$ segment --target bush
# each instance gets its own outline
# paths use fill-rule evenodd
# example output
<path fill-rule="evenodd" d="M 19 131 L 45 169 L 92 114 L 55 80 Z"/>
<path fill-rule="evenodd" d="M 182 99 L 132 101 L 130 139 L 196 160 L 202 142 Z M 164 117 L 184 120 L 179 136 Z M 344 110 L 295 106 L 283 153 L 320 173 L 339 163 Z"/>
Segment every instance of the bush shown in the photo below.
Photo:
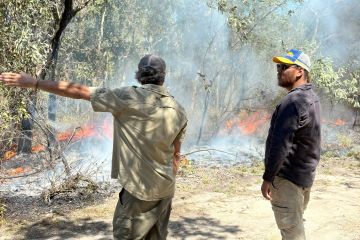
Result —
<path fill-rule="evenodd" d="M 357 160 L 360 160 L 360 147 L 356 147 L 352 149 L 348 152 L 347 156 L 353 158 Z"/>

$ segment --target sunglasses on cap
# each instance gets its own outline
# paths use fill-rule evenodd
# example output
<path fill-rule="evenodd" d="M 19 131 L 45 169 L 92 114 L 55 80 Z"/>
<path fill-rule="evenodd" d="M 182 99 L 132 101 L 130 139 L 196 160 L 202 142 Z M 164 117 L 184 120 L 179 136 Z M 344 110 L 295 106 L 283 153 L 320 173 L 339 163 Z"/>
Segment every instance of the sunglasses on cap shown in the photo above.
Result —
<path fill-rule="evenodd" d="M 283 71 L 291 67 L 296 66 L 297 68 L 297 65 L 293 65 L 283 64 L 279 64 L 275 65 L 277 66 L 277 71 Z"/>

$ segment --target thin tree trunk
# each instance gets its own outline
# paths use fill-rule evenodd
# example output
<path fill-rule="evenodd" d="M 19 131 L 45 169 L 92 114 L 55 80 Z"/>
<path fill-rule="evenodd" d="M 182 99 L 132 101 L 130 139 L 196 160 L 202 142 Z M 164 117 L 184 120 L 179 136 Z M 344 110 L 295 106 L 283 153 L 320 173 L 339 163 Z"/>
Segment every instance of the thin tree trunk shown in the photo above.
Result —
<path fill-rule="evenodd" d="M 48 72 L 49 74 L 48 80 L 55 80 L 55 73 L 56 65 L 58 57 L 58 52 L 60 48 L 61 38 L 62 34 L 73 17 L 82 9 L 87 6 L 90 0 L 86 1 L 83 5 L 78 7 L 74 10 L 73 4 L 73 0 L 64 0 L 64 10 L 60 19 L 56 12 L 54 8 L 53 14 L 54 12 L 55 25 L 58 29 L 53 38 L 51 42 L 51 51 L 49 57 L 45 66 L 40 73 L 39 76 L 40 79 L 45 79 Z M 33 123 L 32 119 L 30 119 L 35 117 L 35 111 L 37 99 L 36 93 L 31 95 L 31 100 L 27 108 L 31 118 L 26 118 L 21 121 L 21 128 L 23 137 L 19 139 L 18 144 L 18 153 L 27 153 L 31 152 L 32 136 Z M 49 101 L 48 116 L 50 120 L 55 121 L 56 119 L 56 96 L 50 93 L 49 97 Z M 51 138 L 56 139 L 52 135 Z"/>
<path fill-rule="evenodd" d="M 33 122 L 33 118 L 34 118 L 36 113 L 37 93 L 35 92 L 30 94 L 30 100 L 28 103 L 27 107 L 27 111 L 29 114 L 29 116 L 22 119 L 21 121 L 21 125 L 20 130 L 21 128 L 21 134 L 17 144 L 18 145 L 17 149 L 17 153 L 31 153 L 32 143 L 32 138 L 33 134 L 32 133 L 34 124 Z"/>
<path fill-rule="evenodd" d="M 17 153 L 31 153 L 32 142 L 33 120 L 36 114 L 37 94 L 36 92 L 32 92 L 31 94 L 30 92 L 30 99 L 28 103 L 27 104 L 27 111 L 29 115 L 28 117 L 24 117 L 21 121 L 20 126 L 21 133 L 20 137 L 17 142 Z"/>
<path fill-rule="evenodd" d="M 359 112 L 360 114 L 360 109 L 355 109 L 355 117 L 353 125 L 353 129 L 360 127 L 360 121 L 359 114 L 360 116 Z"/>
<path fill-rule="evenodd" d="M 207 114 L 209 99 L 210 95 L 210 91 L 208 90 L 206 93 L 204 106 L 202 116 L 199 132 L 199 133 L 196 144 L 199 145 L 200 141 L 202 137 L 204 127 L 205 123 L 205 121 Z"/>

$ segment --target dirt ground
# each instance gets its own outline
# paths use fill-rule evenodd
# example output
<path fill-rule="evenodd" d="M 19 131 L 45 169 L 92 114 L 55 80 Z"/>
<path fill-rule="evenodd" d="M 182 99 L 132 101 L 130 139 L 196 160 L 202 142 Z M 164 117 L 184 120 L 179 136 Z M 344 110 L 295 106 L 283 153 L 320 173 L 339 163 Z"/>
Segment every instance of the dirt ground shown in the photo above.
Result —
<path fill-rule="evenodd" d="M 261 196 L 260 189 L 262 168 L 260 163 L 250 167 L 214 168 L 203 168 L 189 167 L 183 168 L 182 173 L 178 179 L 176 195 L 174 200 L 168 239 L 172 240 L 193 239 L 214 239 L 281 240 L 280 234 L 276 226 L 270 204 Z M 347 159 L 330 159 L 321 162 L 312 191 L 309 206 L 305 213 L 305 225 L 308 240 L 360 240 L 360 161 Z M 113 210 L 117 200 L 117 193 L 98 204 L 71 211 L 53 211 L 41 216 L 37 221 L 6 219 L 0 230 L 0 239 L 77 239 L 100 240 L 111 239 L 112 228 L 111 224 Z"/>

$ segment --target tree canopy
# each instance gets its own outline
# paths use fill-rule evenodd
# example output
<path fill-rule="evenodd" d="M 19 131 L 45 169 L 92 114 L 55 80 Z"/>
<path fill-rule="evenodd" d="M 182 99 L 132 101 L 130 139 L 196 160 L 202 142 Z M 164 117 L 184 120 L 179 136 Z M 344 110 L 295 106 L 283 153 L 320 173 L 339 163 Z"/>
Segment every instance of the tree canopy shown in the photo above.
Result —
<path fill-rule="evenodd" d="M 137 62 L 141 56 L 149 52 L 156 53 L 164 57 L 168 65 L 168 70 L 166 83 L 192 114 L 191 118 L 202 121 L 193 121 L 190 132 L 193 136 L 203 137 L 199 129 L 205 128 L 211 135 L 233 114 L 242 110 L 262 108 L 271 109 L 280 91 L 277 90 L 275 68 L 270 59 L 274 54 L 281 54 L 291 48 L 296 47 L 308 53 L 313 60 L 312 79 L 322 92 L 334 101 L 345 103 L 356 112 L 359 107 L 359 60 L 359 46 L 357 42 L 359 35 L 358 17 L 353 10 L 359 8 L 356 1 L 339 1 L 331 0 L 332 4 L 324 5 L 321 1 L 285 0 L 223 0 L 139 1 L 121 0 L 36 1 L 5 0 L 0 3 L 0 21 L 1 25 L 0 46 L 1 63 L 0 71 L 23 71 L 31 74 L 56 80 L 65 79 L 93 86 L 118 87 L 127 84 L 136 84 L 133 79 Z M 28 105 L 35 104 L 28 99 L 33 99 L 34 93 L 30 91 L 4 88 L 0 85 L 0 99 L 1 133 L 8 132 L 29 113 Z M 53 72 L 53 76 L 49 75 L 54 47 L 54 39 L 58 39 L 59 45 Z M 62 105 L 72 109 L 80 115 L 88 110 L 76 104 L 66 104 L 72 100 L 64 100 Z M 341 49 L 333 47 L 339 43 L 339 39 L 346 40 Z M 63 25 L 62 18 L 66 24 L 60 36 L 56 37 Z M 326 30 L 329 26 L 340 31 L 335 33 Z M 69 17 L 64 20 L 70 5 Z M 43 98 L 45 94 L 39 94 L 36 98 Z M 56 111 L 65 111 L 60 107 Z M 41 102 L 43 106 L 49 103 Z M 2 135 L 2 139 L 8 138 Z"/>

